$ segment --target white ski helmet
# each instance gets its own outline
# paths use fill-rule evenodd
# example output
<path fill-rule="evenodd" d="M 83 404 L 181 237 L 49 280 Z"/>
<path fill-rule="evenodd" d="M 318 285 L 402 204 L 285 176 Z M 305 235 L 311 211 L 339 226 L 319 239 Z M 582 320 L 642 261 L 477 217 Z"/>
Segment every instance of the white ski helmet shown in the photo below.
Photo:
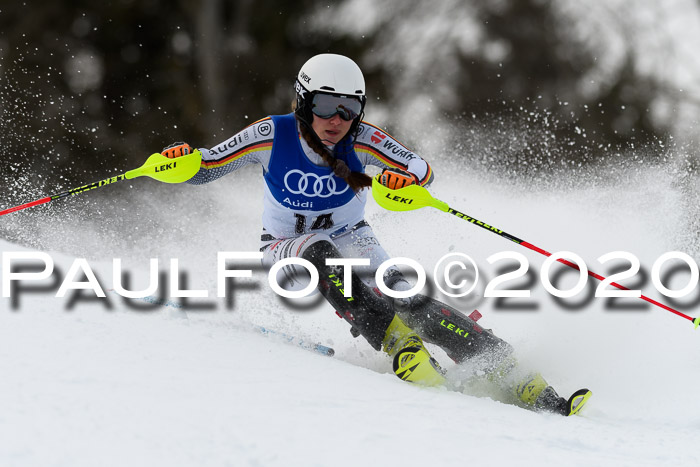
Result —
<path fill-rule="evenodd" d="M 360 103 L 360 107 L 355 106 L 349 114 L 354 119 L 351 134 L 358 127 L 366 101 L 364 77 L 359 67 L 354 61 L 347 57 L 335 54 L 320 54 L 309 59 L 301 68 L 297 76 L 295 87 L 297 102 L 297 115 L 310 125 L 313 119 L 314 97 L 319 94 L 329 95 L 356 100 Z M 348 120 L 347 115 L 343 115 L 344 120 Z M 339 105 L 339 109 L 345 108 Z"/>

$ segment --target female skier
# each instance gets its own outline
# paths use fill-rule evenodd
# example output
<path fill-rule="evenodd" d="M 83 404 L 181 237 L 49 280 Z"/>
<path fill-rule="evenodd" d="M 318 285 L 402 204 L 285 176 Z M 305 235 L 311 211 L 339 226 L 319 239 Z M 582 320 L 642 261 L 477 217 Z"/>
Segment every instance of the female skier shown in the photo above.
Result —
<path fill-rule="evenodd" d="M 433 179 L 433 171 L 428 163 L 382 130 L 362 120 L 366 101 L 364 77 L 359 67 L 348 57 L 332 54 L 321 54 L 311 58 L 299 70 L 295 84 L 296 104 L 294 113 L 266 117 L 252 124 L 222 143 L 210 149 L 202 149 L 203 159 L 200 171 L 187 183 L 196 184 L 208 183 L 249 164 L 261 164 L 265 181 L 261 247 L 264 265 L 268 267 L 285 258 L 296 257 L 308 260 L 319 272 L 319 290 L 340 316 L 349 323 L 354 336 L 362 335 L 371 346 L 392 356 L 394 372 L 403 380 L 428 385 L 445 384 L 444 372 L 425 347 L 423 339 L 439 346 L 457 363 L 479 356 L 486 359 L 489 379 L 499 381 L 511 388 L 517 400 L 527 407 L 569 415 L 578 411 L 590 393 L 586 390 L 578 391 L 568 401 L 558 396 L 539 374 L 514 379 L 512 347 L 458 311 L 428 297 L 417 295 L 409 299 L 392 300 L 381 295 L 374 283 L 374 273 L 380 264 L 389 258 L 364 218 L 365 196 L 373 180 L 365 173 L 365 166 L 372 165 L 383 169 L 378 180 L 389 189 L 396 189 L 412 184 L 428 185 Z M 306 269 L 292 265 L 279 270 L 278 282 L 288 289 L 300 288 L 307 277 Z M 344 297 L 344 268 L 332 262 L 338 258 L 367 258 L 370 264 L 366 267 L 355 267 L 347 281 L 351 281 L 352 297 Z M 384 276 L 386 286 L 394 290 L 408 290 L 411 286 L 396 267 L 387 270 Z M 187 143 L 176 143 L 163 150 L 162 155 L 173 158 L 192 152 Z"/>

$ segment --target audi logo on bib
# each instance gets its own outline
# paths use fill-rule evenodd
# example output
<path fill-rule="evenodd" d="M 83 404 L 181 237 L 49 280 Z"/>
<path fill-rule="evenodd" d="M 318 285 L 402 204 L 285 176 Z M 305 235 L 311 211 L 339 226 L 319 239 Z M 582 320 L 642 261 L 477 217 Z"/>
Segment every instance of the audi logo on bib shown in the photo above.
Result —
<path fill-rule="evenodd" d="M 335 195 L 339 195 L 344 193 L 350 188 L 347 184 L 341 191 L 337 191 L 337 184 L 332 174 L 322 176 L 312 173 L 306 173 L 297 169 L 288 171 L 284 178 L 284 183 L 287 190 L 292 194 L 301 195 L 311 198 L 315 197 L 326 198 Z"/>

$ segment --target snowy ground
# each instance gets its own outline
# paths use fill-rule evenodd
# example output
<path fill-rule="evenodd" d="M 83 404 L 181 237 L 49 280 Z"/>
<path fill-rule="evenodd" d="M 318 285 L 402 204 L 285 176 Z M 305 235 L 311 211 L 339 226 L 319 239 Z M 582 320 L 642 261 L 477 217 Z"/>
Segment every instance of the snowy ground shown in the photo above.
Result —
<path fill-rule="evenodd" d="M 235 175 L 206 187 L 165 186 L 149 180 L 135 180 L 129 197 L 117 197 L 111 202 L 128 206 L 123 219 L 69 217 L 41 229 L 54 206 L 5 216 L 4 223 L 31 223 L 38 250 L 48 252 L 56 262 L 56 274 L 36 291 L 19 290 L 17 301 L 0 298 L 0 466 L 189 465 L 274 466 L 465 465 L 700 466 L 696 443 L 700 432 L 700 409 L 694 398 L 700 382 L 700 365 L 697 358 L 700 335 L 688 322 L 660 309 L 610 310 L 602 299 L 572 298 L 580 307 L 568 310 L 545 292 L 538 280 L 530 285 L 533 298 L 509 301 L 516 309 L 505 310 L 491 298 L 449 302 L 469 312 L 477 306 L 484 316 L 481 323 L 515 345 L 523 364 L 534 366 L 564 395 L 586 385 L 595 393 L 582 416 L 567 418 L 530 412 L 483 397 L 411 386 L 391 375 L 389 358 L 372 350 L 362 339 L 352 339 L 345 325 L 324 303 L 292 311 L 268 289 L 261 270 L 249 280 L 240 280 L 231 300 L 216 298 L 216 251 L 256 251 L 262 182 L 255 171 L 245 169 L 244 176 Z M 652 173 L 647 178 L 608 186 L 564 190 L 554 195 L 543 190 L 484 183 L 477 176 L 443 177 L 432 187 L 433 194 L 462 211 L 550 251 L 571 250 L 582 256 L 593 271 L 607 272 L 595 259 L 610 251 L 625 250 L 638 256 L 646 273 L 659 255 L 675 248 L 685 220 L 673 188 L 662 174 Z M 499 251 L 523 252 L 537 274 L 544 258 L 446 214 L 429 210 L 401 214 L 381 212 L 371 200 L 367 217 L 390 254 L 415 258 L 430 271 L 437 260 L 451 250 L 473 256 L 485 281 L 496 274 L 485 258 Z M 104 300 L 87 299 L 90 293 L 55 298 L 56 289 L 76 257 L 85 257 L 105 289 L 111 288 L 111 259 L 121 256 L 136 285 L 143 283 L 150 256 L 158 259 L 165 272 L 170 258 L 178 258 L 189 289 L 209 290 L 210 298 L 196 300 L 197 308 L 156 307 L 144 312 L 142 301 L 129 306 L 111 291 Z M 257 331 L 256 324 L 335 348 L 336 355 L 329 358 Z M 640 284 L 645 294 L 661 299 L 647 278 Z M 27 251 L 24 247 L 0 240 L 1 251 Z M 436 165 L 438 176 L 449 171 Z M 683 311 L 697 317 L 696 308 Z"/>

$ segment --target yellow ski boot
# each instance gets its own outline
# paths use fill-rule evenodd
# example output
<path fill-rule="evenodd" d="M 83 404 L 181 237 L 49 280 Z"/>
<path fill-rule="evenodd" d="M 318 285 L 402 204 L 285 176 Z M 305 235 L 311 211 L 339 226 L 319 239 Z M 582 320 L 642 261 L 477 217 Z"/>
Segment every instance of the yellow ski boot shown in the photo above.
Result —
<path fill-rule="evenodd" d="M 581 389 L 577 391 L 567 400 L 559 396 L 556 392 L 544 379 L 539 373 L 530 375 L 522 380 L 515 388 L 515 393 L 517 398 L 531 408 L 537 411 L 546 411 L 560 414 L 566 416 L 574 415 L 580 411 L 592 394 L 591 390 L 585 389 Z"/>
<path fill-rule="evenodd" d="M 444 384 L 445 380 L 441 368 L 435 359 L 431 357 L 429 353 L 425 348 L 422 340 L 414 331 L 406 326 L 398 316 L 394 317 L 387 330 L 383 343 L 383 349 L 389 355 L 394 357 L 393 368 L 396 375 L 402 380 L 427 386 L 439 386 Z"/>

